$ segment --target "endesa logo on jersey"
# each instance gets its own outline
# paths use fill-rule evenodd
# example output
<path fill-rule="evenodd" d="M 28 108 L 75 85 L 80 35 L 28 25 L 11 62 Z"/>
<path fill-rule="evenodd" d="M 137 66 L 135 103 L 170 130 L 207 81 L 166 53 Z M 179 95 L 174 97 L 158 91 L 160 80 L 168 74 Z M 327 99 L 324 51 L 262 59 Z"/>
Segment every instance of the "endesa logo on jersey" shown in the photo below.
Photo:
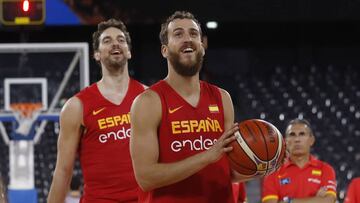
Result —
<path fill-rule="evenodd" d="M 171 150 L 175 152 L 179 152 L 184 149 L 192 151 L 200 151 L 207 150 L 212 146 L 214 145 L 217 140 L 218 139 L 211 139 L 205 138 L 202 136 L 201 136 L 197 139 L 191 140 L 187 139 L 180 141 L 173 141 L 171 144 Z"/>
<path fill-rule="evenodd" d="M 223 130 L 218 120 L 214 119 L 206 118 L 208 119 L 194 120 L 188 120 L 172 121 L 171 124 L 172 134 L 175 136 L 180 134 L 193 133 L 202 133 L 215 132 L 222 133 Z M 210 139 L 205 136 L 201 135 L 197 139 L 192 139 L 176 140 L 172 142 L 170 147 L 173 152 L 179 152 L 183 150 L 197 151 L 201 151 L 206 150 L 213 146 L 218 139 Z"/>
<path fill-rule="evenodd" d="M 103 130 L 104 129 L 109 129 L 110 131 L 99 135 L 99 140 L 101 143 L 105 143 L 111 140 L 115 140 L 114 141 L 123 139 L 130 138 L 130 134 L 131 130 L 130 127 L 126 128 L 122 125 L 125 125 L 130 124 L 130 114 L 128 113 L 129 114 L 125 114 L 98 119 L 97 121 L 99 129 Z M 111 130 L 115 128 L 116 129 L 115 131 L 111 131 Z"/>

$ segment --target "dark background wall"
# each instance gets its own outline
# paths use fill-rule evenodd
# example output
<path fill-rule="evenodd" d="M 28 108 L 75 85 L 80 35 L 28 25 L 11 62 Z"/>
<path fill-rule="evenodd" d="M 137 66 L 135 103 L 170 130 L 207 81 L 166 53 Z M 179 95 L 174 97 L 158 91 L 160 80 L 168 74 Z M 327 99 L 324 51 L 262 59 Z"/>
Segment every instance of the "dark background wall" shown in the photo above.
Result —
<path fill-rule="evenodd" d="M 208 39 L 209 46 L 206 57 L 208 69 L 215 72 L 219 69 L 221 73 L 244 72 L 253 71 L 259 69 L 264 72 L 269 71 L 275 66 L 280 65 L 292 66 L 293 65 L 302 66 L 335 64 L 336 65 L 360 65 L 358 54 L 360 50 L 360 21 L 344 22 L 220 22 L 217 30 L 210 30 L 203 26 L 204 32 Z M 152 77 L 163 77 L 165 73 L 165 61 L 160 54 L 160 43 L 158 37 L 161 24 L 131 23 L 128 26 L 133 42 L 133 56 L 130 67 L 135 68 L 134 74 L 139 78 Z M 0 31 L 0 43 L 21 42 L 76 42 L 83 41 L 91 43 L 91 34 L 97 27 L 89 25 L 85 26 L 46 26 L 34 29 L 30 29 L 26 27 L 4 28 Z"/>
<path fill-rule="evenodd" d="M 166 61 L 160 56 L 160 43 L 158 37 L 161 21 L 175 10 L 188 10 L 193 12 L 203 24 L 204 34 L 208 37 L 208 45 L 201 77 L 228 90 L 233 98 L 238 121 L 250 118 L 263 118 L 273 123 L 283 132 L 287 120 L 301 116 L 310 120 L 318 137 L 314 153 L 335 167 L 339 183 L 339 202 L 343 200 L 347 185 L 351 178 L 359 174 L 360 152 L 355 144 L 360 142 L 360 106 L 359 68 L 360 64 L 360 0 L 337 1 L 333 0 L 310 0 L 284 1 L 248 0 L 197 1 L 191 0 L 169 1 L 71 0 L 64 0 L 81 20 L 82 25 L 47 25 L 36 27 L 0 27 L 0 43 L 35 42 L 88 42 L 91 46 L 91 35 L 96 29 L 95 23 L 110 17 L 119 17 L 127 23 L 133 42 L 132 58 L 130 62 L 131 75 L 149 85 L 166 76 Z M 100 67 L 91 59 L 91 83 L 101 78 Z M 47 179 L 37 185 L 43 191 L 39 191 L 44 201 L 51 180 L 47 174 Z M 209 30 L 204 25 L 208 20 L 216 20 L 220 24 L 217 30 Z M 51 143 L 56 144 L 55 133 Z M 49 161 L 54 167 L 55 159 Z M 45 136 L 43 146 L 47 145 Z M 55 157 L 56 147 L 52 152 Z M 2 76 L 6 74 L 0 69 Z M 8 171 L 5 167 L 3 175 Z"/>

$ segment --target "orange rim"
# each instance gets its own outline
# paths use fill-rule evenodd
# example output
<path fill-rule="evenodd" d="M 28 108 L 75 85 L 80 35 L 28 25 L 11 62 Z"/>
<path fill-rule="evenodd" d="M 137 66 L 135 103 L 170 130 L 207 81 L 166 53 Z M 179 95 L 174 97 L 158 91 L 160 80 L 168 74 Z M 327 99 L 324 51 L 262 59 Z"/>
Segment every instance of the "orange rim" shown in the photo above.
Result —
<path fill-rule="evenodd" d="M 33 112 L 38 110 L 42 108 L 42 104 L 40 103 L 14 103 L 10 104 L 10 106 L 13 112 L 20 112 L 22 116 L 26 117 L 28 118 L 32 116 Z"/>

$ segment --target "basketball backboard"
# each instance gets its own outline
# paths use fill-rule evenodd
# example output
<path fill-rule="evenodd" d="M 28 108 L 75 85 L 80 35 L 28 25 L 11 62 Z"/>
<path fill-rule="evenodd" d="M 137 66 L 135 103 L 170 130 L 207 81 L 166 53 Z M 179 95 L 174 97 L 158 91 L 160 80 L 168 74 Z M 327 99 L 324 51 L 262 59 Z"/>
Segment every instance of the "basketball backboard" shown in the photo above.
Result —
<path fill-rule="evenodd" d="M 83 88 L 89 85 L 89 52 L 87 43 L 30 43 L 28 44 L 0 44 L 0 67 L 2 71 L 0 78 L 3 83 L 0 83 L 0 131 L 4 139 L 4 134 L 11 137 L 11 133 L 8 129 L 4 123 L 11 125 L 15 122 L 18 126 L 20 121 L 14 116 L 14 109 L 10 108 L 16 104 L 27 104 L 41 104 L 41 108 L 39 114 L 34 122 L 34 127 L 37 132 L 32 132 L 31 137 L 35 137 L 35 142 L 39 139 L 47 120 L 58 120 L 58 116 L 61 108 L 65 101 Z"/>

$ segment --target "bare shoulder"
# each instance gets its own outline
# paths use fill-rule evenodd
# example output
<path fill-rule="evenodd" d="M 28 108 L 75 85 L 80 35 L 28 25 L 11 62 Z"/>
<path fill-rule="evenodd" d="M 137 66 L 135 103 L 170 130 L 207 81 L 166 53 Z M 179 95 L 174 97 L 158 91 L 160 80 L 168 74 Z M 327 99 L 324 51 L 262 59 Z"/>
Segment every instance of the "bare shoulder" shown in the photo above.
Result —
<path fill-rule="evenodd" d="M 136 97 L 133 103 L 133 107 L 137 107 L 136 108 L 140 107 L 144 107 L 149 108 L 150 111 L 152 109 L 148 107 L 155 107 L 160 105 L 161 107 L 161 102 L 160 97 L 157 93 L 150 89 L 146 89 L 145 91 Z"/>
<path fill-rule="evenodd" d="M 60 116 L 61 119 L 65 119 L 71 121 L 75 121 L 82 122 L 83 108 L 82 102 L 81 101 L 78 97 L 74 96 L 73 96 L 65 103 L 61 111 Z"/>
<path fill-rule="evenodd" d="M 145 131 L 149 131 L 149 129 L 156 129 L 160 122 L 162 117 L 162 111 L 161 100 L 158 94 L 151 89 L 147 89 L 146 91 L 137 96 L 132 105 L 130 113 L 131 124 L 132 130 L 132 134 L 138 134 L 139 130 L 142 129 Z M 144 134 L 143 132 L 139 134 Z"/>
<path fill-rule="evenodd" d="M 152 123 L 153 122 L 158 123 L 161 119 L 162 112 L 161 101 L 160 97 L 157 93 L 150 89 L 148 89 L 136 97 L 132 105 L 130 114 L 131 114 L 130 118 L 132 119 L 131 123 L 134 124 L 133 121 L 136 122 L 135 125 L 136 125 L 137 121 L 144 122 L 148 122 Z"/>
<path fill-rule="evenodd" d="M 232 124 L 233 124 L 235 119 L 233 103 L 230 95 L 227 91 L 221 88 L 219 88 L 221 93 L 222 100 L 224 112 L 225 120 L 225 128 L 227 129 L 231 128 Z"/>
<path fill-rule="evenodd" d="M 63 107 L 61 111 L 62 113 L 64 112 L 66 113 L 68 111 L 82 111 L 82 103 L 80 99 L 78 97 L 74 96 L 72 97 L 68 100 L 66 102 Z"/>
<path fill-rule="evenodd" d="M 228 91 L 224 90 L 226 89 L 219 88 L 221 95 L 223 103 L 226 104 L 231 103 L 232 105 L 232 101 L 231 96 Z"/>

